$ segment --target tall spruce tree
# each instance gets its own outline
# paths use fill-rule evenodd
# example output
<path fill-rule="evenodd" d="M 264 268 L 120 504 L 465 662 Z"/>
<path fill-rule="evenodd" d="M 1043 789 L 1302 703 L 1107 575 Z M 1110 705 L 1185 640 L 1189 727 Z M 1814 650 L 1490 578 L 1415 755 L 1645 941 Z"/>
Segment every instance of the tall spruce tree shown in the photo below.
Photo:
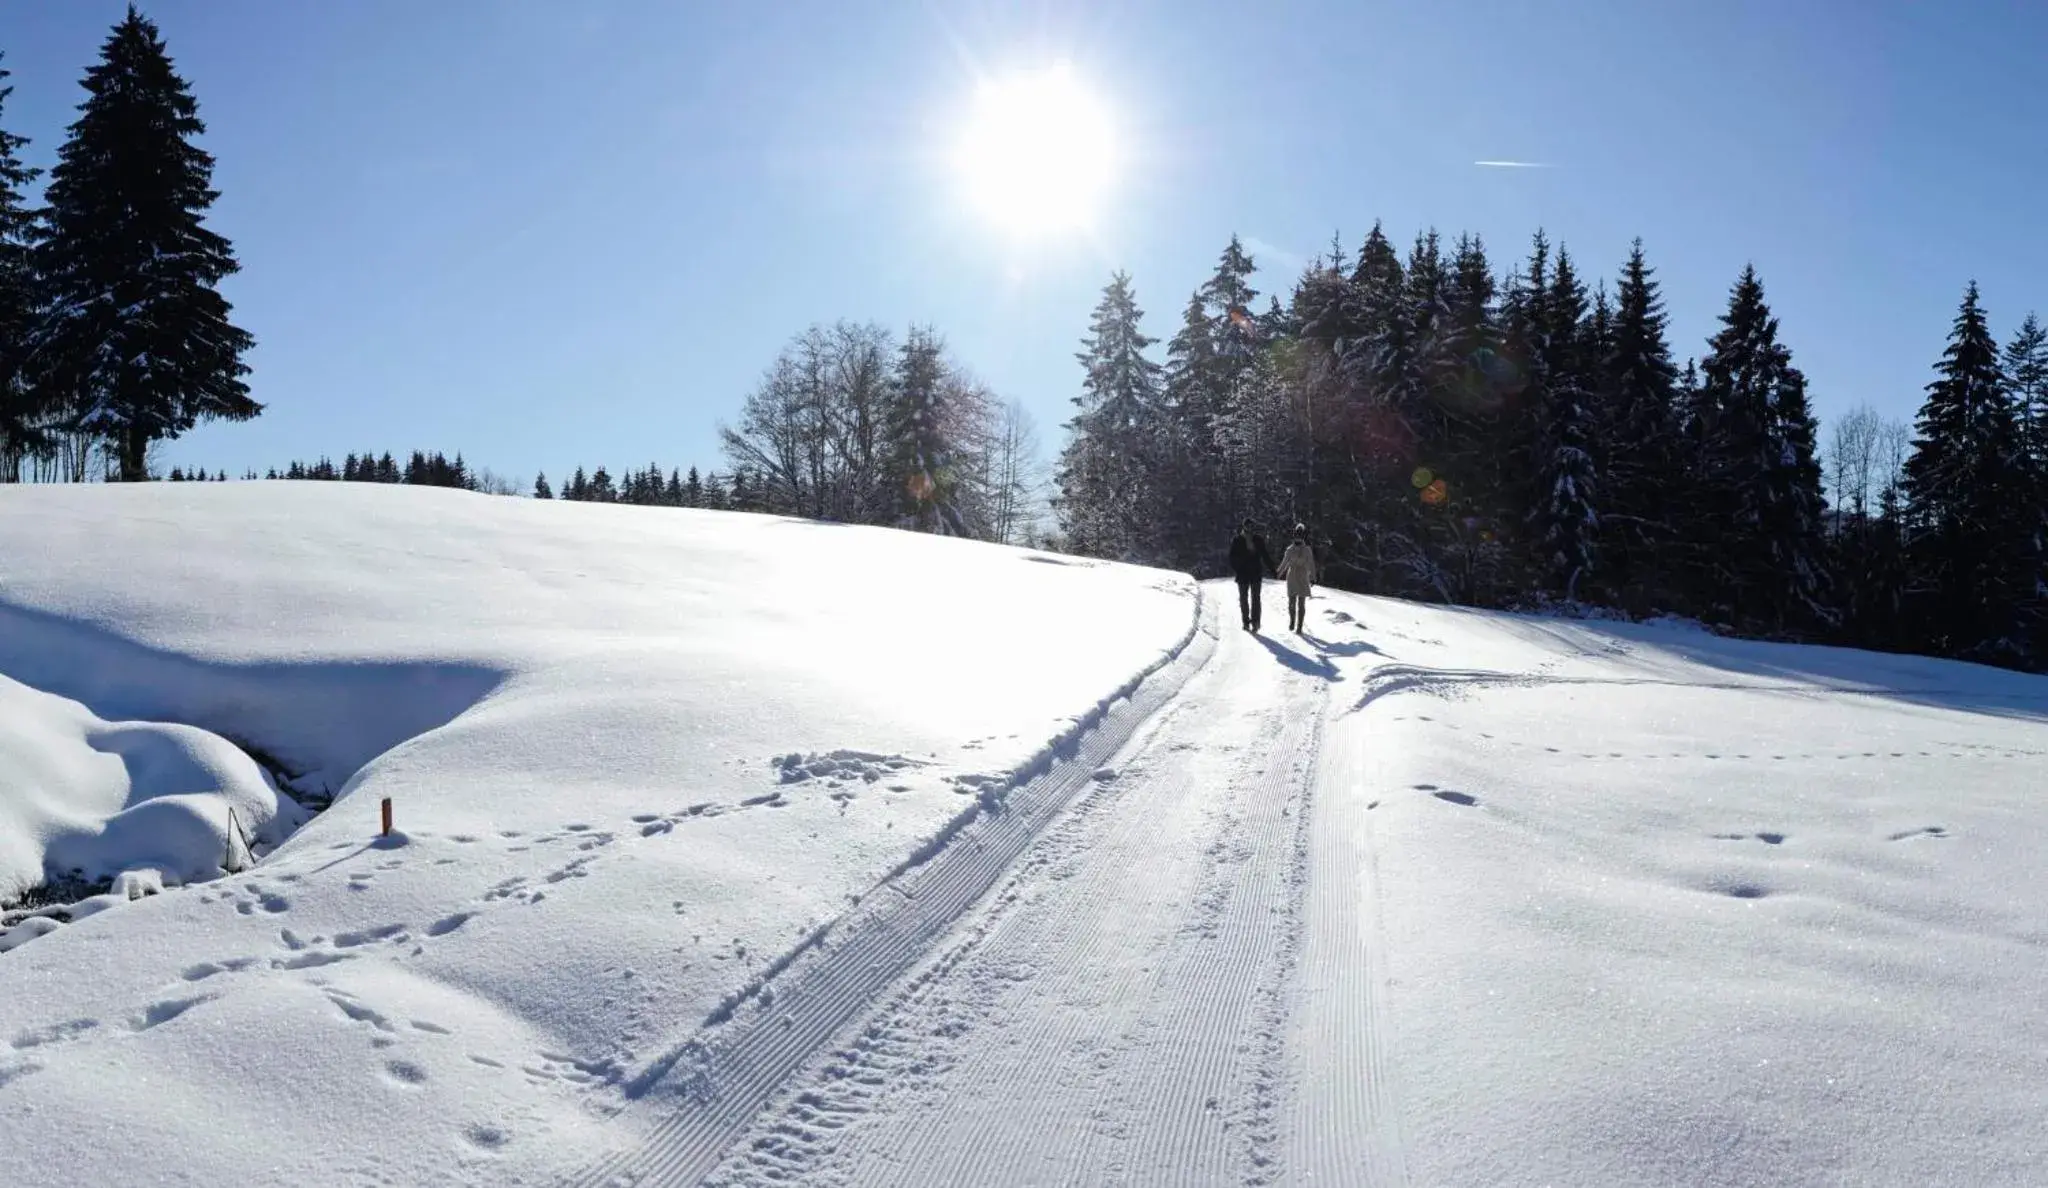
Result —
<path fill-rule="evenodd" d="M 1530 535 L 1537 513 L 1547 505 L 1548 491 L 1544 482 L 1552 463 L 1548 366 L 1553 354 L 1548 340 L 1554 324 L 1548 308 L 1552 297 L 1551 244 L 1541 229 L 1533 235 L 1530 256 L 1521 269 L 1509 272 L 1501 306 L 1502 344 L 1499 381 L 1503 402 L 1496 433 L 1500 480 L 1497 486 L 1503 536 L 1508 539 L 1521 584 L 1538 584 L 1542 581 L 1543 559 L 1540 543 Z"/>
<path fill-rule="evenodd" d="M 552 500 L 556 497 L 543 471 L 537 475 L 532 497 L 539 500 Z"/>
<path fill-rule="evenodd" d="M 1574 599 L 1596 565 L 1599 522 L 1595 502 L 1597 474 L 1590 438 L 1600 421 L 1593 407 L 1597 351 L 1586 316 L 1587 297 L 1567 251 L 1558 249 L 1548 298 L 1541 308 L 1542 338 L 1537 350 L 1545 387 L 1536 501 L 1532 514 L 1538 573 L 1545 587 L 1556 595 Z"/>
<path fill-rule="evenodd" d="M 953 443 L 949 438 L 945 405 L 947 379 L 943 345 L 936 332 L 926 327 L 911 327 L 899 352 L 890 425 L 891 467 L 901 502 L 900 523 L 920 531 L 959 536 L 968 535 L 959 505 Z"/>
<path fill-rule="evenodd" d="M 1670 571 L 1676 559 L 1670 554 L 1676 531 L 1674 512 L 1685 503 L 1688 476 L 1679 445 L 1678 375 L 1667 342 L 1667 320 L 1658 286 L 1639 239 L 1635 241 L 1620 278 L 1612 326 L 1602 367 L 1611 397 L 1613 416 L 1603 472 L 1603 551 L 1611 589 L 1623 606 L 1640 612 L 1671 598 Z"/>
<path fill-rule="evenodd" d="M 156 27 L 132 8 L 103 45 L 101 61 L 83 79 L 89 95 L 70 130 L 46 192 L 50 233 L 37 254 L 50 308 L 37 343 L 38 370 L 67 400 L 69 422 L 108 441 L 125 481 L 147 479 L 147 451 L 152 442 L 177 437 L 203 419 L 252 419 L 263 407 L 249 397 L 242 357 L 254 340 L 230 321 L 230 307 L 216 286 L 238 269 L 229 242 L 202 222 L 218 193 L 211 188 L 213 158 L 191 142 L 205 130 L 187 82 L 177 75 Z"/>
<path fill-rule="evenodd" d="M 1344 343 L 1343 362 L 1354 391 L 1362 399 L 1384 404 L 1378 390 L 1382 377 L 1391 370 L 1390 360 L 1403 350 L 1406 324 L 1403 314 L 1407 296 L 1404 273 L 1399 256 L 1377 221 L 1364 241 L 1351 280 L 1352 297 L 1357 309 L 1350 319 L 1355 333 Z"/>
<path fill-rule="evenodd" d="M 29 366 L 30 339 L 39 305 L 32 255 L 42 226 L 38 214 L 27 206 L 25 190 L 41 173 L 23 162 L 18 153 L 29 143 L 26 137 L 11 134 L 0 124 L 0 482 L 16 479 L 22 455 L 40 446 L 42 424 L 48 418 L 36 395 L 47 389 L 33 382 Z M 13 88 L 4 83 L 11 73 L 0 68 L 0 118 Z"/>
<path fill-rule="evenodd" d="M 1161 368 L 1146 353 L 1156 340 L 1143 334 L 1139 309 L 1127 273 L 1115 272 L 1095 310 L 1078 358 L 1084 372 L 1082 391 L 1058 469 L 1059 513 L 1069 545 L 1082 553 L 1124 559 L 1148 558 L 1156 533 L 1153 529 L 1161 510 L 1151 481 L 1158 466 L 1160 426 Z"/>
<path fill-rule="evenodd" d="M 1167 346 L 1159 430 L 1154 440 L 1157 460 L 1152 486 L 1158 498 L 1159 515 L 1150 528 L 1157 533 L 1162 564 L 1201 573 L 1217 570 L 1206 538 L 1213 535 L 1212 517 L 1218 505 L 1216 493 L 1221 478 L 1215 456 L 1216 377 L 1218 372 L 1214 340 L 1200 291 L 1191 295 L 1183 313 L 1182 324 Z"/>
<path fill-rule="evenodd" d="M 2004 373 L 2021 426 L 2023 441 L 2030 460 L 2037 472 L 2048 471 L 2048 327 L 2044 327 L 2036 314 L 2030 312 L 2005 350 L 2003 361 Z"/>
<path fill-rule="evenodd" d="M 1451 412 L 1469 425 L 1498 411 L 1499 400 L 1494 385 L 1496 358 L 1500 344 L 1494 308 L 1497 287 L 1482 238 L 1462 234 L 1456 244 L 1446 288 L 1447 319 L 1446 353 L 1457 368 L 1444 387 Z"/>
<path fill-rule="evenodd" d="M 1435 395 L 1442 417 L 1443 435 L 1431 451 L 1436 476 L 1446 484 L 1435 522 L 1445 568 L 1455 599 L 1469 603 L 1497 603 L 1504 593 L 1503 550 L 1498 540 L 1501 505 L 1501 334 L 1495 306 L 1497 287 L 1482 239 L 1462 234 L 1456 243 L 1446 286 L 1447 327 L 1441 355 L 1447 370 L 1436 378 Z"/>
<path fill-rule="evenodd" d="M 1976 288 L 1972 281 L 1953 325 L 1949 341 L 1916 423 L 1918 434 L 1904 468 L 1909 550 L 1920 585 L 1918 619 L 1930 629 L 1922 644 L 1945 654 L 2011 662 L 2025 657 L 2042 593 L 2041 502 L 2021 440 L 2019 421 Z"/>
<path fill-rule="evenodd" d="M 1703 522 L 1717 537 L 1703 542 L 1698 556 L 1709 568 L 1695 575 L 1695 591 L 1743 625 L 1782 631 L 1812 627 L 1832 619 L 1824 534 L 1820 468 L 1815 453 L 1815 425 L 1806 401 L 1804 375 L 1792 366 L 1790 351 L 1778 342 L 1778 323 L 1766 304 L 1763 287 L 1753 267 L 1746 267 L 1732 292 L 1729 307 L 1701 365 L 1700 402 L 1712 423 L 1706 428 L 1703 502 L 1713 515 Z"/>
<path fill-rule="evenodd" d="M 1431 229 L 1418 236 L 1411 249 L 1404 273 L 1396 348 L 1382 361 L 1381 389 L 1415 435 L 1418 448 L 1414 451 L 1417 462 L 1435 465 L 1432 447 L 1444 438 L 1444 407 L 1438 396 L 1452 368 L 1456 346 L 1452 326 L 1450 281 L 1437 232 Z"/>
<path fill-rule="evenodd" d="M 1220 549 L 1214 540 L 1243 514 L 1252 511 L 1252 488 L 1257 480 L 1247 469 L 1247 443 L 1255 436 L 1257 376 L 1265 334 L 1253 305 L 1260 293 L 1250 283 L 1256 264 L 1234 233 L 1217 262 L 1216 270 L 1198 291 L 1208 343 L 1209 367 L 1194 389 L 1205 405 L 1197 420 L 1205 426 L 1196 439 L 1195 473 L 1207 476 L 1192 489 L 1189 507 L 1195 514 L 1186 538 L 1194 557 L 1214 568 Z"/>

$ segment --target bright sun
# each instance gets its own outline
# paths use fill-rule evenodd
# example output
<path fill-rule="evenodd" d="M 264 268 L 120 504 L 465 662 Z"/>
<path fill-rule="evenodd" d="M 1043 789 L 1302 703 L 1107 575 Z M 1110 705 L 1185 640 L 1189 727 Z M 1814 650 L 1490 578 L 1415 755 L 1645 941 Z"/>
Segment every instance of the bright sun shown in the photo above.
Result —
<path fill-rule="evenodd" d="M 1014 234 L 1040 235 L 1078 230 L 1090 224 L 1110 183 L 1114 164 L 1114 140 L 1107 112 L 1062 62 L 1049 68 L 982 83 L 957 151 L 956 162 L 972 199 L 985 214 Z"/>

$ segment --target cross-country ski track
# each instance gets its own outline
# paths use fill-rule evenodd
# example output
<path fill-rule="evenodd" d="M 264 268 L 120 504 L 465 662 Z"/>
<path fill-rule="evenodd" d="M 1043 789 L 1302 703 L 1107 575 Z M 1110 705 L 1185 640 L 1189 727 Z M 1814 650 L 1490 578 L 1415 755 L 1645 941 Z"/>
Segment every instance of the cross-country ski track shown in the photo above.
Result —
<path fill-rule="evenodd" d="M 673 1103 L 638 1143 L 587 1178 L 588 1184 L 1133 1184 L 1396 1183 L 1402 1179 L 1397 1128 L 1376 1119 L 1383 1076 L 1370 984 L 1364 958 L 1359 880 L 1314 871 L 1356 862 L 1360 819 L 1314 808 L 1328 776 L 1351 768 L 1323 762 L 1340 662 L 1370 645 L 1323 639 L 1328 615 L 1308 637 L 1217 628 L 1225 591 L 1211 587 L 1195 639 L 1051 769 L 922 866 L 890 880 L 875 910 L 840 924 L 771 984 L 766 1007 L 740 1006 L 726 1032 L 692 1040 L 642 1099 Z M 1350 1085 L 1323 1126 L 1299 1132 L 1295 1087 L 1307 1078 Z M 1328 1035 L 1305 1050 L 1296 1037 Z"/>

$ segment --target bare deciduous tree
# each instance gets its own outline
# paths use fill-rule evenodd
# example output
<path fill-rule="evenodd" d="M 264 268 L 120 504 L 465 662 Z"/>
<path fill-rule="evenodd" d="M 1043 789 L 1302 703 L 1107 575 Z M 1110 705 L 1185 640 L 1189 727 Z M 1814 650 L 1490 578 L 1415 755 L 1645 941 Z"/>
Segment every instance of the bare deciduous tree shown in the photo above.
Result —
<path fill-rule="evenodd" d="M 987 527 L 990 539 L 1003 544 L 1017 544 L 1032 539 L 1046 504 L 1045 484 L 1039 438 L 1034 420 L 1022 404 L 1014 400 L 999 404 L 989 422 L 983 464 Z"/>
<path fill-rule="evenodd" d="M 890 432 L 902 428 L 903 379 L 894 337 L 878 325 L 842 322 L 810 328 L 789 342 L 745 402 L 738 424 L 720 429 L 729 461 L 759 479 L 756 497 L 766 510 L 838 522 L 881 524 L 900 522 L 906 476 L 890 473 L 901 453 Z M 1036 434 L 1022 410 L 999 400 L 990 388 L 953 361 L 941 358 L 934 401 L 953 507 L 965 531 L 994 540 L 1017 540 L 1031 526 L 1034 501 L 1040 499 Z"/>
<path fill-rule="evenodd" d="M 1879 439 L 1882 423 L 1877 413 L 1867 405 L 1861 405 L 1833 421 L 1825 462 L 1828 491 L 1833 503 L 1839 529 L 1841 516 L 1852 516 L 1858 520 L 1866 518 L 1874 494 L 1873 481 L 1878 469 Z"/>
<path fill-rule="evenodd" d="M 1868 519 L 1886 489 L 1897 482 L 1911 443 L 1911 428 L 1903 422 L 1884 418 L 1867 404 L 1856 407 L 1833 422 L 1825 462 L 1828 492 L 1837 515 L 1836 530 L 1843 528 L 1842 517 L 1858 521 Z"/>

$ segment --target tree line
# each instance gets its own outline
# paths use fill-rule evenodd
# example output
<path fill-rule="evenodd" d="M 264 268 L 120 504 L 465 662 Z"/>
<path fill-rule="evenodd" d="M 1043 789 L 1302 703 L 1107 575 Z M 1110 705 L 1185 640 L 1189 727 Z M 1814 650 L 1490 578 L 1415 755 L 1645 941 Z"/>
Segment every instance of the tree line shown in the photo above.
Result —
<path fill-rule="evenodd" d="M 1157 360 L 1128 274 L 1111 277 L 1080 347 L 1084 381 L 1057 470 L 1056 512 L 1071 548 L 1090 554 L 1217 575 L 1230 528 L 1247 515 L 1270 526 L 1309 525 L 1331 585 L 1358 591 L 1498 608 L 1576 601 L 1638 614 L 1675 613 L 1763 637 L 1841 642 L 2037 667 L 2048 655 L 2043 542 L 2048 533 L 2048 338 L 2031 315 L 2004 349 L 1994 342 L 1972 284 L 1915 427 L 1888 425 L 1864 408 L 1838 421 L 1827 449 L 1756 269 L 1744 268 L 1701 355 L 1677 364 L 1658 282 L 1639 241 L 1609 286 L 1586 281 L 1568 250 L 1537 233 L 1525 258 L 1498 274 L 1480 237 L 1420 234 L 1404 257 L 1376 224 L 1354 257 L 1338 241 L 1261 310 L 1253 260 L 1234 236 Z"/>
<path fill-rule="evenodd" d="M 156 27 L 131 6 L 81 80 L 86 93 L 36 208 L 26 193 L 42 172 L 20 158 L 28 139 L 0 127 L 0 481 L 86 479 L 101 462 L 106 477 L 135 481 L 149 478 L 151 447 L 209 419 L 246 420 L 262 412 L 243 380 L 252 337 L 231 322 L 231 308 L 216 287 L 238 268 L 229 241 L 207 228 L 203 217 L 218 195 L 211 187 L 213 159 L 192 142 L 205 130 L 189 85 L 176 72 Z M 0 117 L 13 88 L 0 84 Z"/>
<path fill-rule="evenodd" d="M 550 486 L 544 472 L 538 476 L 532 493 L 534 498 L 633 505 L 741 511 L 768 511 L 756 495 L 761 483 L 742 467 L 727 474 L 713 472 L 705 476 L 693 465 L 686 473 L 673 467 L 664 475 L 659 465 L 650 463 L 644 470 L 628 472 L 618 480 L 601 464 L 587 475 L 579 465 L 557 494 Z"/>
<path fill-rule="evenodd" d="M 363 482 L 451 488 L 505 496 L 529 494 L 536 499 L 735 511 L 771 510 L 755 493 L 763 489 L 761 481 L 742 466 L 728 473 L 701 473 L 697 467 L 662 469 L 657 463 L 615 477 L 603 464 L 588 473 L 579 465 L 558 491 L 542 471 L 529 490 L 487 468 L 472 467 L 460 452 L 451 457 L 442 452 L 415 451 L 402 463 L 390 452 L 347 453 L 339 465 L 325 455 L 312 462 L 294 460 L 282 469 L 273 467 L 260 475 L 252 470 L 241 476 L 246 480 Z M 225 470 L 213 475 L 173 468 L 168 481 L 227 481 Z"/>

